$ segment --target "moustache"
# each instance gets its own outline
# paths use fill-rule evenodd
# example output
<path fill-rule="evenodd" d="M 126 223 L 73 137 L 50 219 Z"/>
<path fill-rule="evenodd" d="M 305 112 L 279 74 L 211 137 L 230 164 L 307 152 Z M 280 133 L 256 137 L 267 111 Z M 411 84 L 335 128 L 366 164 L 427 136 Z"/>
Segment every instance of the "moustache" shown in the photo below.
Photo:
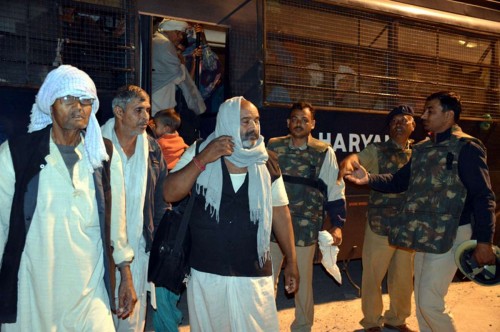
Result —
<path fill-rule="evenodd" d="M 251 138 L 258 138 L 258 136 L 256 132 L 257 131 L 248 131 L 250 132 L 246 132 L 244 135 L 245 140 L 246 139 Z"/>

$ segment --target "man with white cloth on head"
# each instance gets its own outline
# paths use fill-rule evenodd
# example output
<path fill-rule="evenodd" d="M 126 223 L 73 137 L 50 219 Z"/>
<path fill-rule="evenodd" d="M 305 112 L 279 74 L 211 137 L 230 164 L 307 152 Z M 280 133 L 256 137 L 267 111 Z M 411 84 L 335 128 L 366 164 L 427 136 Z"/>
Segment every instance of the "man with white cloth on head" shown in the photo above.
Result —
<path fill-rule="evenodd" d="M 299 283 L 290 214 L 287 206 L 288 200 L 275 154 L 267 152 L 260 131 L 259 112 L 253 104 L 241 97 L 235 97 L 225 101 L 219 109 L 215 130 L 200 146 L 200 152 L 195 157 L 196 143 L 188 148 L 165 181 L 164 196 L 166 201 L 175 202 L 187 195 L 196 182 L 195 200 L 190 220 L 191 244 L 190 262 L 191 266 L 191 276 L 187 286 L 190 331 L 212 331 L 216 332 L 233 331 L 279 331 L 279 326 L 275 302 L 269 246 L 271 229 L 279 239 L 287 259 L 285 270 L 285 287 L 290 294 L 295 292 Z"/>
<path fill-rule="evenodd" d="M 181 60 L 182 55 L 178 55 L 177 47 L 185 36 L 185 31 L 188 26 L 187 22 L 169 19 L 165 19 L 158 25 L 158 30 L 153 34 L 152 55 L 152 115 L 154 116 L 158 111 L 176 107 L 175 93 L 177 86 L 181 89 L 189 109 L 198 115 L 205 112 L 206 107 L 202 96 Z"/>
<path fill-rule="evenodd" d="M 163 182 L 167 174 L 167 167 L 160 148 L 155 139 L 146 135 L 146 130 L 149 119 L 149 113 L 151 108 L 149 95 L 139 87 L 132 84 L 119 89 L 112 102 L 114 117 L 110 119 L 101 127 L 103 136 L 111 140 L 119 154 L 123 165 L 126 195 L 127 234 L 130 243 L 135 253 L 135 258 L 131 265 L 134 286 L 138 299 L 134 312 L 125 320 L 114 319 L 117 331 L 143 331 L 145 324 L 148 285 L 147 278 L 149 255 L 155 229 L 159 224 L 167 208 L 167 204 L 162 198 Z M 154 296 L 154 289 L 150 289 L 153 296 Z"/>
<path fill-rule="evenodd" d="M 95 85 L 86 73 L 72 66 L 64 65 L 50 72 L 39 90 L 32 111 L 28 134 L 11 139 L 0 146 L 0 163 L 2 167 L 0 174 L 0 321 L 2 331 L 114 331 L 111 309 L 115 309 L 120 319 L 128 316 L 132 311 L 136 300 L 129 265 L 134 253 L 128 244 L 126 234 L 123 177 L 119 155 L 113 152 L 111 142 L 103 140 L 95 114 L 99 107 Z M 120 270 L 121 280 L 117 304 L 114 289 L 115 261 Z"/>

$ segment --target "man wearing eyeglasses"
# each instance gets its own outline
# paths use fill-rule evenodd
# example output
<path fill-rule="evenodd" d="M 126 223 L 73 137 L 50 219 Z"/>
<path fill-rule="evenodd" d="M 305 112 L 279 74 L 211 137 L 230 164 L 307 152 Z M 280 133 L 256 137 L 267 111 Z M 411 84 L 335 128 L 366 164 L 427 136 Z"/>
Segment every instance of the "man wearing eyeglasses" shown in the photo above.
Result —
<path fill-rule="evenodd" d="M 386 193 L 371 190 L 369 199 L 368 218 L 365 231 L 362 255 L 363 270 L 361 294 L 363 318 L 360 323 L 369 332 L 382 331 L 383 324 L 386 328 L 407 332 L 413 331 L 406 325 L 406 319 L 411 315 L 411 296 L 413 289 L 413 263 L 414 251 L 390 245 L 388 239 L 388 232 L 391 221 L 396 216 L 403 201 L 402 194 Z M 353 161 L 362 164 L 371 174 L 388 173 L 394 173 L 410 159 L 411 153 L 410 145 L 413 141 L 409 138 L 415 129 L 414 112 L 410 106 L 401 105 L 391 110 L 386 119 L 390 138 L 387 142 L 372 143 L 359 153 L 350 155 L 343 160 L 340 165 L 339 179 L 354 168 Z M 382 291 L 381 285 L 386 273 L 387 279 L 390 304 L 389 308 L 383 313 Z"/>
<path fill-rule="evenodd" d="M 133 251 L 128 244 L 126 234 L 123 177 L 120 158 L 110 143 L 103 140 L 95 114 L 100 106 L 94 83 L 86 73 L 72 66 L 63 65 L 49 73 L 38 93 L 32 109 L 28 134 L 11 139 L 0 146 L 0 163 L 2 167 L 0 174 L 0 321 L 3 331 L 85 331 L 114 331 L 111 309 L 115 309 L 121 319 L 131 314 L 136 301 L 129 264 L 133 258 Z M 121 279 L 116 308 L 114 285 L 115 264 L 119 267 Z"/>

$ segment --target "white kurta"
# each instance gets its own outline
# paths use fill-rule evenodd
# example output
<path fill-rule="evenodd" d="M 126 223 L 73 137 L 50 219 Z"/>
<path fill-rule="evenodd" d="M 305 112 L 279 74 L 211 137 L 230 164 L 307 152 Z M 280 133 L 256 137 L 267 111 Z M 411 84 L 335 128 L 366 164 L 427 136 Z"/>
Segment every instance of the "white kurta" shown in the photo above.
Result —
<path fill-rule="evenodd" d="M 15 324 L 2 324 L 2 331 L 114 331 L 114 327 L 104 282 L 103 245 L 101 237 L 93 176 L 89 173 L 86 161 L 82 160 L 83 150 L 82 142 L 75 150 L 81 159 L 75 164 L 72 179 L 57 147 L 51 139 L 50 146 L 50 154 L 45 158 L 47 163 L 40 172 L 37 206 L 28 232 L 19 270 L 17 320 Z M 9 149 L 6 142 L 0 148 L 0 163 L 3 169 L 0 178 L 0 258 L 3 252 L 7 238 L 15 177 Z M 116 256 L 130 260 L 134 253 L 127 247 L 125 236 L 116 237 L 118 232 L 125 230 L 115 218 L 120 217 L 115 212 L 113 230 Z M 121 171 L 120 159 L 114 153 L 111 169 Z M 113 203 L 119 207 L 120 197 L 113 197 Z M 119 183 L 119 179 L 114 178 L 111 183 Z"/>
<path fill-rule="evenodd" d="M 146 241 L 143 235 L 144 217 L 143 211 L 146 192 L 147 173 L 147 169 L 149 154 L 149 145 L 146 134 L 138 135 L 134 154 L 129 159 L 122 149 L 114 130 L 110 138 L 108 131 L 103 129 L 103 136 L 112 140 L 116 152 L 119 153 L 122 164 L 126 195 L 127 236 L 130 244 L 135 254 L 134 260 L 130 265 L 134 287 L 138 301 L 131 316 L 126 320 L 119 320 L 115 318 L 115 324 L 117 331 L 125 331 L 142 330 L 144 329 L 147 304 L 147 292 L 149 289 L 149 285 L 147 281 L 147 275 L 149 259 L 149 252 L 146 254 Z M 114 121 L 109 120 L 104 127 L 109 126 L 114 127 Z M 120 279 L 120 274 L 117 272 L 116 277 L 117 283 Z"/>

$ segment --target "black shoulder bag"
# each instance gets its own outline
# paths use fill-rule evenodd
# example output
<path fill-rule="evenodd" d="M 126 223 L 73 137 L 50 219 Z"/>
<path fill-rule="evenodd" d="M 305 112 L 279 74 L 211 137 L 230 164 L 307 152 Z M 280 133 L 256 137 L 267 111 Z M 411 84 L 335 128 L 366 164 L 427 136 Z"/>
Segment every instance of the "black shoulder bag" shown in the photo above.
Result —
<path fill-rule="evenodd" d="M 153 283 L 158 287 L 163 287 L 178 295 L 182 292 L 185 287 L 187 279 L 190 274 L 190 268 L 189 259 L 191 244 L 191 239 L 188 231 L 191 212 L 193 208 L 196 195 L 196 181 L 192 187 L 190 197 L 182 200 L 176 208 L 171 210 L 167 210 L 163 217 L 155 234 L 150 253 L 148 272 L 148 281 Z M 199 145 L 202 140 L 197 140 L 196 155 L 199 151 Z"/>
<path fill-rule="evenodd" d="M 148 272 L 148 281 L 152 282 L 158 287 L 164 287 L 176 294 L 180 294 L 183 290 L 187 279 L 190 273 L 189 256 L 191 243 L 188 231 L 189 221 L 196 194 L 193 190 L 191 196 L 180 203 L 177 209 L 167 210 L 160 223 L 155 235 L 150 253 Z M 186 208 L 182 211 L 183 204 Z"/>

